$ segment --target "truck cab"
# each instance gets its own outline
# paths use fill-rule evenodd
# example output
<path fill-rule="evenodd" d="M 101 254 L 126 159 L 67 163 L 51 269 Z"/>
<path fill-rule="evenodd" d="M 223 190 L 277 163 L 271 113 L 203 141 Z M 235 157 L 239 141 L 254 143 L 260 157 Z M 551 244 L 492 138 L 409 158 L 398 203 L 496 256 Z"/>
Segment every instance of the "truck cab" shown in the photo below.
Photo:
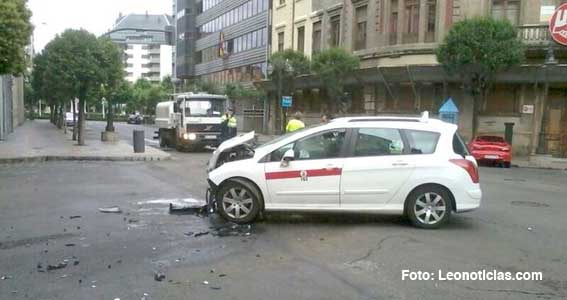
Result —
<path fill-rule="evenodd" d="M 156 110 L 156 124 L 159 128 L 158 135 L 160 142 L 160 147 L 173 147 L 179 150 L 192 150 L 201 149 L 207 146 L 217 147 L 222 141 L 222 115 L 228 108 L 227 97 L 223 95 L 216 95 L 200 93 L 184 93 L 175 95 L 175 100 L 158 103 Z"/>

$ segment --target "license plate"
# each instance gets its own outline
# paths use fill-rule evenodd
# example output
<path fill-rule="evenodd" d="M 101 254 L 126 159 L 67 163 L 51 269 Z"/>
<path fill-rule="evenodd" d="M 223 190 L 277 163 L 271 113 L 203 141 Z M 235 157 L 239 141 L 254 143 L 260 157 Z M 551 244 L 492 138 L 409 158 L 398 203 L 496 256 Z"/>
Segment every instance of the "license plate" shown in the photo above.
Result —
<path fill-rule="evenodd" d="M 497 159 L 500 157 L 497 155 L 485 155 L 485 158 L 488 159 Z"/>
<path fill-rule="evenodd" d="M 216 135 L 207 135 L 206 134 L 205 139 L 216 139 Z"/>

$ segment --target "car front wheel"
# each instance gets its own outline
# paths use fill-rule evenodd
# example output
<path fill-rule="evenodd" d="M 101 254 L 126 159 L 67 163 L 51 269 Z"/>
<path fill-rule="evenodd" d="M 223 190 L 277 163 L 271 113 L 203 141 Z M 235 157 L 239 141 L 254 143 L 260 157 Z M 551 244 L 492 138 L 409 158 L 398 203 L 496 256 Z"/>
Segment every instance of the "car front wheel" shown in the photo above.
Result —
<path fill-rule="evenodd" d="M 256 219 L 260 211 L 260 201 L 258 192 L 250 183 L 233 180 L 222 185 L 219 190 L 217 199 L 218 211 L 222 217 L 229 221 L 240 224 L 250 223 Z"/>
<path fill-rule="evenodd" d="M 452 210 L 450 198 L 446 190 L 436 186 L 425 186 L 417 189 L 408 196 L 407 211 L 407 215 L 412 223 L 418 227 L 428 229 L 434 229 L 440 227 L 449 220 Z"/>

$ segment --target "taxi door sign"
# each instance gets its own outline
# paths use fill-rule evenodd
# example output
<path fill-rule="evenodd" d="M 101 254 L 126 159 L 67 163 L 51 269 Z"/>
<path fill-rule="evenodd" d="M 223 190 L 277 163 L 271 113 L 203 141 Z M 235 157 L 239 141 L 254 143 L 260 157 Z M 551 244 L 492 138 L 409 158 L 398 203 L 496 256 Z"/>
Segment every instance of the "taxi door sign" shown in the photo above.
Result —
<path fill-rule="evenodd" d="M 550 20 L 549 27 L 551 37 L 558 43 L 567 46 L 567 3 L 565 3 L 560 6 L 555 11 Z"/>

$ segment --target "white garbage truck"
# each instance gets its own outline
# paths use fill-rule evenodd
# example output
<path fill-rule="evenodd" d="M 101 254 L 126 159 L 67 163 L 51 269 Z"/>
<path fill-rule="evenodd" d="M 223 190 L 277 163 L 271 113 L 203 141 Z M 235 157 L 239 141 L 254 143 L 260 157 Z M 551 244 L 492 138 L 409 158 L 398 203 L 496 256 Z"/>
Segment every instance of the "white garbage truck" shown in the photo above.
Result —
<path fill-rule="evenodd" d="M 155 124 L 159 129 L 155 138 L 159 139 L 160 147 L 168 147 L 175 148 L 180 151 L 191 151 L 202 149 L 206 146 L 218 147 L 222 141 L 222 116 L 228 108 L 228 100 L 226 96 L 201 93 L 185 93 L 173 95 L 175 100 L 157 103 Z"/>

